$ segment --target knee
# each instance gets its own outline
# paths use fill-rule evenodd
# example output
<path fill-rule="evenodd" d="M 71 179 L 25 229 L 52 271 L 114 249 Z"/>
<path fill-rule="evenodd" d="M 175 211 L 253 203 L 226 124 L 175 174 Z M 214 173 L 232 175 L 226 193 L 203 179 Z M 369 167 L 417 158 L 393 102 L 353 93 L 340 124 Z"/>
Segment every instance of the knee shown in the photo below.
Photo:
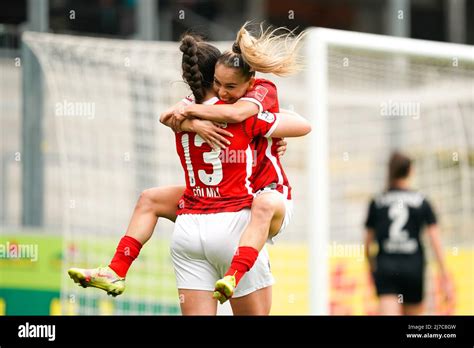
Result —
<path fill-rule="evenodd" d="M 271 197 L 267 194 L 268 197 L 257 197 L 254 201 L 252 205 L 252 216 L 258 217 L 258 218 L 267 220 L 271 220 L 277 211 L 280 203 L 275 197 Z"/>
<path fill-rule="evenodd" d="M 136 205 L 136 209 L 142 211 L 147 212 L 156 210 L 155 209 L 155 204 L 156 206 L 152 192 L 153 191 L 148 189 L 143 191 L 142 191 L 139 197 Z"/>

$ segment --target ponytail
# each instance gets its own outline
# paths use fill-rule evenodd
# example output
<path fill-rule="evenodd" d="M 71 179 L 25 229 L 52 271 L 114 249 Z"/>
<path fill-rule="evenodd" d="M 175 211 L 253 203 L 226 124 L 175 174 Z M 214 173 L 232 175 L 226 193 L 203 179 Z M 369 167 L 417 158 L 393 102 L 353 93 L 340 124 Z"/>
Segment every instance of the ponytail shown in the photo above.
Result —
<path fill-rule="evenodd" d="M 256 71 L 263 73 L 272 73 L 279 76 L 287 76 L 298 72 L 302 67 L 298 53 L 301 42 L 306 33 L 305 31 L 296 36 L 293 32 L 283 27 L 274 29 L 270 28 L 264 30 L 260 25 L 260 35 L 257 37 L 252 36 L 247 30 L 248 22 L 241 27 L 232 48 L 232 52 L 227 52 L 218 61 L 229 67 L 240 68 L 242 74 L 248 78 L 252 77 Z M 281 35 L 276 33 L 282 30 L 287 31 Z"/>
<path fill-rule="evenodd" d="M 239 31 L 237 35 L 236 42 L 240 49 L 243 59 L 251 66 L 253 70 L 264 73 L 272 73 L 279 76 L 287 76 L 298 72 L 302 67 L 298 59 L 298 51 L 300 43 L 305 34 L 305 31 L 295 37 L 292 31 L 282 27 L 274 29 L 269 28 L 264 31 L 262 27 L 259 37 L 253 37 L 246 29 L 247 22 Z M 276 33 L 281 30 L 287 31 L 281 35 Z"/>

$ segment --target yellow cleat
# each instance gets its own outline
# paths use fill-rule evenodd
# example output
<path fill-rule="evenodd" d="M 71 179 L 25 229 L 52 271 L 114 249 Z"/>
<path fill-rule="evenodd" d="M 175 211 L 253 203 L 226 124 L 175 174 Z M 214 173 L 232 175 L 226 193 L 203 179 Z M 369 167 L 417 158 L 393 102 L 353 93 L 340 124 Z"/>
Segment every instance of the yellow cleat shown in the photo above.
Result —
<path fill-rule="evenodd" d="M 229 275 L 219 280 L 215 283 L 215 289 L 213 294 L 213 298 L 216 299 L 222 304 L 231 298 L 233 295 L 236 284 L 236 281 L 234 276 Z"/>
<path fill-rule="evenodd" d="M 72 268 L 68 270 L 69 277 L 74 280 L 74 282 L 85 288 L 88 287 L 93 287 L 101 289 L 107 292 L 108 295 L 115 297 L 123 293 L 125 289 L 125 278 L 120 277 L 109 267 L 98 267 L 100 268 L 90 269 Z"/>

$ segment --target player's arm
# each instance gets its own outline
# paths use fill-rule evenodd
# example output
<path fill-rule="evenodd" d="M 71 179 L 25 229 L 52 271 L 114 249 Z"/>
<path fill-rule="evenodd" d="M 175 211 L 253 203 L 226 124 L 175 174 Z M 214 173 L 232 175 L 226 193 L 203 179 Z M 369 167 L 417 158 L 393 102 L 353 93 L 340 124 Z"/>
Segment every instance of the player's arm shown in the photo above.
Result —
<path fill-rule="evenodd" d="M 434 253 L 442 276 L 447 274 L 447 270 L 443 254 L 442 246 L 439 231 L 438 225 L 436 224 L 432 224 L 428 226 L 427 225 L 426 232 L 429 237 L 430 242 L 433 248 Z"/>
<path fill-rule="evenodd" d="M 207 120 L 193 119 L 190 120 L 186 119 L 181 124 L 181 129 L 184 131 L 197 133 L 200 137 L 214 149 L 220 148 L 225 149 L 231 143 L 226 137 L 233 137 L 232 133 L 216 125 L 212 122 Z"/>
<path fill-rule="evenodd" d="M 268 81 L 266 82 L 261 82 L 255 85 L 249 90 L 238 101 L 233 104 L 205 105 L 191 105 L 183 110 L 183 116 L 188 117 L 197 117 L 217 122 L 238 123 L 242 122 L 253 116 L 278 105 L 278 100 L 276 86 L 272 83 Z"/>
<path fill-rule="evenodd" d="M 233 137 L 233 134 L 220 127 L 216 126 L 213 122 L 205 120 L 193 119 L 187 119 L 181 122 L 176 123 L 173 116 L 169 117 L 163 118 L 162 123 L 167 126 L 171 128 L 176 132 L 181 132 L 181 131 L 197 133 L 201 138 L 213 148 L 216 149 L 221 148 L 225 149 L 231 142 L 225 137 Z"/>
<path fill-rule="evenodd" d="M 370 251 L 372 244 L 375 238 L 375 231 L 371 228 L 367 228 L 366 231 L 364 242 L 364 250 L 365 256 L 368 262 L 370 271 L 372 274 L 375 270 L 375 261 Z"/>
<path fill-rule="evenodd" d="M 438 225 L 435 223 L 427 226 L 426 230 L 438 264 L 440 272 L 442 285 L 446 298 L 448 302 L 452 301 L 454 296 L 454 291 L 449 275 L 446 265 L 439 231 Z"/>
<path fill-rule="evenodd" d="M 372 276 L 375 271 L 376 265 L 374 254 L 371 252 L 371 248 L 376 238 L 375 219 L 376 221 L 376 205 L 374 199 L 372 199 L 369 205 L 367 217 L 365 223 L 365 227 L 366 233 L 364 239 L 364 253 L 366 258 L 368 262 L 370 272 Z"/>
<path fill-rule="evenodd" d="M 177 110 L 179 110 L 183 108 L 187 105 L 185 102 L 181 101 L 164 111 L 160 116 L 160 122 L 168 126 L 170 123 L 170 121 Z"/>
<path fill-rule="evenodd" d="M 233 104 L 224 104 L 214 105 L 194 104 L 188 105 L 181 109 L 180 114 L 186 118 L 195 117 L 216 122 L 237 123 L 242 122 L 248 118 L 258 113 L 259 109 L 258 105 L 250 101 L 240 100 Z"/>
<path fill-rule="evenodd" d="M 275 138 L 290 137 L 298 137 L 303 136 L 307 134 L 311 131 L 311 126 L 309 122 L 304 118 L 295 112 L 288 110 L 281 110 L 276 114 L 278 119 L 278 124 L 274 130 L 270 135 Z"/>
<path fill-rule="evenodd" d="M 277 152 L 278 156 L 281 157 L 286 153 L 287 147 L 288 144 L 284 138 L 280 138 L 282 139 L 276 144 L 278 145 Z"/>

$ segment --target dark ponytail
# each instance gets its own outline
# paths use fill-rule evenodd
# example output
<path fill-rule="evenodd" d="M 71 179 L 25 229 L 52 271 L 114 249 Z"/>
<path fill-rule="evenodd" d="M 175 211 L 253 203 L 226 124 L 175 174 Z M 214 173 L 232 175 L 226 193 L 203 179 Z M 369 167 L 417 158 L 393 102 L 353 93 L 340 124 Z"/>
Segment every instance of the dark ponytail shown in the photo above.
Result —
<path fill-rule="evenodd" d="M 180 50 L 183 54 L 182 61 L 182 76 L 183 78 L 189 86 L 194 96 L 196 103 L 202 103 L 206 94 L 206 91 L 212 87 L 214 76 L 215 65 L 220 55 L 220 51 L 215 47 L 203 41 L 200 38 L 187 33 L 181 40 Z"/>
<path fill-rule="evenodd" d="M 391 156 L 389 161 L 388 182 L 388 188 L 394 188 L 396 180 L 407 178 L 410 173 L 411 165 L 412 162 L 410 158 L 399 152 L 394 152 Z"/>

